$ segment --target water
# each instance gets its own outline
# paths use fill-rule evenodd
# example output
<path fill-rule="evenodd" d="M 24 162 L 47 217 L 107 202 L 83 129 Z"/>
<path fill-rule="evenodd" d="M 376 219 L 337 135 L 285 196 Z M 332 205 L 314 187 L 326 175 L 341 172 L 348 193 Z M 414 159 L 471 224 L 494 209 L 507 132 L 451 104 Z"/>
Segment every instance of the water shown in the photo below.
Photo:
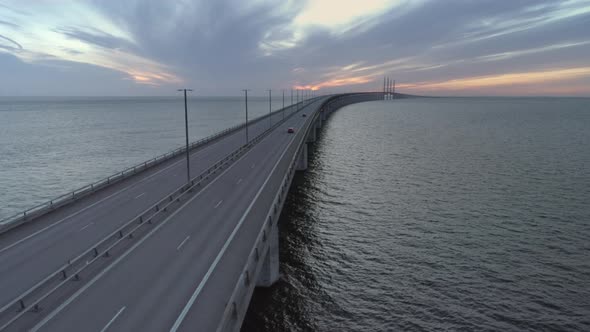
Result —
<path fill-rule="evenodd" d="M 335 113 L 326 124 L 310 160 L 310 170 L 297 178 L 281 220 L 281 281 L 269 290 L 257 291 L 243 331 L 406 331 L 458 330 L 473 331 L 590 331 L 590 99 L 447 98 L 443 99 L 413 99 L 351 105 Z M 181 98 L 0 98 L 0 218 L 184 144 L 183 104 Z M 200 98 L 189 100 L 192 141 L 243 121 L 242 98 Z M 252 98 L 249 105 L 251 117 L 268 113 L 266 98 Z M 273 102 L 273 110 L 283 103 L 278 99 Z"/>
<path fill-rule="evenodd" d="M 0 219 L 110 175 L 114 173 L 184 145 L 185 138 L 184 123 L 184 102 L 182 97 L 126 98 L 88 98 L 56 97 L 22 98 L 0 97 Z M 191 141 L 211 135 L 219 131 L 245 121 L 244 102 L 242 97 L 220 98 L 189 98 L 189 132 Z M 249 118 L 253 118 L 267 113 L 269 109 L 267 97 L 249 97 Z M 282 107 L 282 99 L 273 99 L 272 110 Z"/>
<path fill-rule="evenodd" d="M 327 123 L 315 147 L 308 171 L 299 177 L 292 189 L 280 222 L 281 280 L 269 290 L 257 290 L 242 331 L 590 331 L 590 99 L 526 98 L 450 98 L 370 102 L 349 106 L 335 113 Z"/>

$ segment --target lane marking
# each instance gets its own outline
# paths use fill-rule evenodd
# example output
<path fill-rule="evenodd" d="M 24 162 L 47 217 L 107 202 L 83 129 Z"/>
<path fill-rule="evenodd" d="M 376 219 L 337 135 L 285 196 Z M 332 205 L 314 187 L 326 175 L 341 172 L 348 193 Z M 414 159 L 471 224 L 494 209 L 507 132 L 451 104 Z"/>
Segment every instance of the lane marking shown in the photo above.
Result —
<path fill-rule="evenodd" d="M 252 208 L 276 169 L 296 137 L 294 136 L 285 148 L 262 185 L 237 224 L 210 267 L 205 275 L 193 293 L 173 325 L 170 330 L 170 332 L 175 332 L 179 329 L 180 325 L 186 316 L 211 275 L 227 249 Z"/>
<path fill-rule="evenodd" d="M 139 181 L 132 184 L 98 201 L 55 222 L 25 237 L 1 249 L 0 248 L 0 253 L 10 249 L 17 245 L 59 224 L 103 202 L 108 199 L 125 191 L 148 180 L 162 172 L 163 172 L 185 161 L 186 160 L 180 159 L 174 163 L 144 178 Z M 197 152 L 202 152 L 211 148 L 218 145 L 214 143 L 198 150 L 191 154 L 191 159 L 197 155 Z M 237 132 L 226 137 L 227 138 L 231 137 L 237 134 Z M 225 139 L 221 139 L 223 140 L 216 142 L 217 144 Z M 149 210 L 149 206 L 147 210 L 145 211 Z M 133 217 L 135 218 L 139 216 Z"/>
<path fill-rule="evenodd" d="M 94 224 L 94 222 L 92 222 L 88 224 L 80 229 L 79 231 L 81 231 Z"/>
<path fill-rule="evenodd" d="M 242 178 L 240 178 L 237 182 L 237 184 L 240 184 L 242 182 Z"/>
<path fill-rule="evenodd" d="M 191 236 L 187 236 L 177 247 L 176 250 L 180 250 L 180 249 L 190 237 Z"/>
<path fill-rule="evenodd" d="M 100 331 L 101 332 L 105 332 L 112 324 L 117 318 L 126 308 L 126 306 L 123 306 L 112 318 Z"/>
<path fill-rule="evenodd" d="M 146 194 L 145 193 L 145 192 L 135 197 L 135 199 L 136 199 Z"/>
<path fill-rule="evenodd" d="M 128 251 L 124 253 L 112 263 L 99 273 L 80 289 L 77 291 L 69 298 L 61 304 L 30 330 L 32 332 L 36 332 L 63 310 L 67 306 L 83 293 L 103 276 L 112 269 L 145 241 L 149 238 L 157 231 L 166 224 L 187 205 L 202 194 L 210 186 L 217 182 L 223 175 L 229 171 L 243 159 L 249 155 L 250 150 L 239 158 L 231 165 L 227 168 L 202 189 L 170 215 L 131 247 Z M 261 142 L 272 136 L 273 135 L 267 135 Z M 283 154 L 287 151 L 285 150 Z M 275 167 L 278 165 L 278 162 Z"/>
<path fill-rule="evenodd" d="M 249 155 L 249 153 L 245 153 L 231 165 L 222 172 L 219 176 L 215 178 L 200 191 L 182 205 L 137 242 L 127 251 L 124 253 L 99 273 L 69 298 L 61 304 L 30 330 L 32 332 L 36 332 L 63 310 L 67 306 L 77 298 L 102 277 L 112 269 L 145 241 L 153 235 L 157 231 L 166 224 L 189 204 L 204 192 L 212 185 L 222 178 L 223 175 L 229 171 L 244 158 Z M 265 139 L 271 136 L 270 135 L 263 138 Z"/>
<path fill-rule="evenodd" d="M 1 249 L 0 248 L 0 253 L 1 253 L 41 233 L 81 213 L 121 193 L 137 185 L 170 168 L 176 165 L 179 162 L 177 162 L 145 178 L 140 181 L 135 183 L 112 194 L 76 212 L 41 229 Z"/>
<path fill-rule="evenodd" d="M 220 200 L 214 207 L 215 208 L 219 207 L 219 206 L 223 201 L 224 200 Z"/>

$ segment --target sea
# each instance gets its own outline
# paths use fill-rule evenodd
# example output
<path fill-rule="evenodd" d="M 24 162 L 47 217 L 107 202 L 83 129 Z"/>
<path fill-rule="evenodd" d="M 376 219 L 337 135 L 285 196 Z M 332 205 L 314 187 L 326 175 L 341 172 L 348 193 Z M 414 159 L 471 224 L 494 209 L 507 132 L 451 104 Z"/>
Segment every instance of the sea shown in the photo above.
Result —
<path fill-rule="evenodd" d="M 343 107 L 328 119 L 311 150 L 308 170 L 296 176 L 280 220 L 280 280 L 270 288 L 256 290 L 241 331 L 590 331 L 590 98 L 475 98 L 412 98 L 362 103 Z M 122 98 L 5 98 L 0 98 L 0 219 L 184 144 L 184 103 L 180 97 Z M 244 121 L 244 97 L 189 98 L 189 132 L 192 141 Z M 260 96 L 249 98 L 249 110 L 252 117 L 268 113 L 268 98 Z M 281 108 L 282 100 L 274 98 L 271 109 Z"/>

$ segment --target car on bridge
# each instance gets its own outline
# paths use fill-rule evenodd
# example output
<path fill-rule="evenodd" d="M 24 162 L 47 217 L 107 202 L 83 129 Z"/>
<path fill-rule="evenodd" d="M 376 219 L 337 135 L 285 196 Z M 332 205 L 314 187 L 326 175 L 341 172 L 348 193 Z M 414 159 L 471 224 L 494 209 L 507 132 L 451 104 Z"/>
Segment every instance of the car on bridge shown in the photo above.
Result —
<path fill-rule="evenodd" d="M 292 127 L 289 127 L 287 130 L 288 133 L 294 133 L 295 131 L 296 130 Z"/>
<path fill-rule="evenodd" d="M 303 112 L 302 117 L 306 117 L 306 114 L 304 113 Z"/>

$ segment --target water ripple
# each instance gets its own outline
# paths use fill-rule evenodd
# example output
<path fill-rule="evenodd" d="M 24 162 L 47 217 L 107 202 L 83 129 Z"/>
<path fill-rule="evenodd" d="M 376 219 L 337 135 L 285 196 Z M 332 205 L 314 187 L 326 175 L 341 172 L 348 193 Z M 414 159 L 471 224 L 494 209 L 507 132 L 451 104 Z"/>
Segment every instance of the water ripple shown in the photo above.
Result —
<path fill-rule="evenodd" d="M 349 106 L 335 114 L 327 123 L 317 143 L 306 174 L 298 178 L 292 189 L 281 220 L 281 281 L 269 290 L 257 291 L 243 328 L 247 331 L 315 330 L 320 331 L 577 331 L 590 330 L 590 168 L 590 151 L 585 143 L 590 142 L 590 113 L 586 110 L 589 99 L 492 99 L 418 99 L 392 102 L 374 102 Z"/>

